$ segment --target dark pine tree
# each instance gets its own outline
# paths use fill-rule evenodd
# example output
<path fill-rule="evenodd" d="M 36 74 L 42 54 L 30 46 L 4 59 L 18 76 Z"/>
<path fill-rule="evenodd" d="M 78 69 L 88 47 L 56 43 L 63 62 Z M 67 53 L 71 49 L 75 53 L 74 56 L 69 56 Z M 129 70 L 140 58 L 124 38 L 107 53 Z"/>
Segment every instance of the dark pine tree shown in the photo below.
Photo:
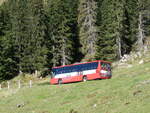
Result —
<path fill-rule="evenodd" d="M 129 47 L 130 46 L 126 43 L 129 39 L 129 32 L 127 22 L 128 24 L 128 19 L 126 16 L 126 1 L 122 0 L 99 0 L 98 3 L 99 7 L 98 12 L 99 13 L 97 17 L 97 23 L 99 27 L 99 37 L 97 43 L 97 50 L 96 59 L 101 59 L 113 61 L 112 60 L 120 59 L 124 54 L 128 53 Z"/>
<path fill-rule="evenodd" d="M 76 49 L 74 49 L 76 40 L 77 38 L 77 0 L 75 1 L 59 0 L 55 0 L 57 1 L 51 1 L 48 3 L 49 9 L 48 11 L 50 23 L 49 25 L 50 30 L 50 34 L 52 45 L 51 44 L 52 48 L 51 52 L 52 56 L 52 60 L 53 66 L 59 65 L 63 65 L 72 63 L 74 61 L 75 53 Z"/>
<path fill-rule="evenodd" d="M 14 52 L 15 52 L 13 45 L 13 42 L 11 38 L 11 24 L 10 19 L 9 8 L 10 8 L 7 2 L 4 2 L 0 7 L 0 81 L 2 80 L 6 80 L 10 79 L 14 77 L 18 74 L 18 68 L 16 60 L 14 56 Z"/>
<path fill-rule="evenodd" d="M 26 51 L 27 55 L 26 57 L 26 61 L 30 63 L 30 70 L 32 70 L 32 72 L 39 71 L 43 71 L 44 67 L 46 67 L 47 56 L 47 52 L 48 54 L 46 43 L 47 45 L 47 20 L 46 13 L 44 7 L 44 2 L 41 0 L 29 0 L 30 2 L 29 6 L 30 8 L 30 22 L 28 22 L 30 26 L 29 27 L 28 31 L 30 39 L 29 40 L 28 47 Z M 28 65 L 27 67 L 29 67 Z"/>

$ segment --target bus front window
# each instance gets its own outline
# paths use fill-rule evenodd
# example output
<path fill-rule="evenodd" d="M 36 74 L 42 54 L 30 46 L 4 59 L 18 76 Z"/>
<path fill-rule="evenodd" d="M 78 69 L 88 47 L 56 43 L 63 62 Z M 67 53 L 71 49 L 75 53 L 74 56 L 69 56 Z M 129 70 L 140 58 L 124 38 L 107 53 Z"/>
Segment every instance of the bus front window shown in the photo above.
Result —
<path fill-rule="evenodd" d="M 112 76 L 111 69 L 111 64 L 103 62 L 101 62 L 101 72 L 102 76 L 107 77 L 111 77 Z"/>

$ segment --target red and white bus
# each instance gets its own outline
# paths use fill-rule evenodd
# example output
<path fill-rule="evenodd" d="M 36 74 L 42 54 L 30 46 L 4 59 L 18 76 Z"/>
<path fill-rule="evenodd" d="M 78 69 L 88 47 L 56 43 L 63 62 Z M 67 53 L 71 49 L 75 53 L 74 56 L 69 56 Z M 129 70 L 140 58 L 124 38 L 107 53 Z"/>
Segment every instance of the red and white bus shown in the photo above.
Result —
<path fill-rule="evenodd" d="M 84 81 L 98 79 L 107 79 L 111 78 L 112 75 L 111 70 L 111 63 L 106 61 L 98 60 L 97 61 L 82 63 L 68 65 L 56 67 L 52 68 L 52 77 L 50 81 L 51 84 L 56 84 L 67 83 L 71 82 Z"/>

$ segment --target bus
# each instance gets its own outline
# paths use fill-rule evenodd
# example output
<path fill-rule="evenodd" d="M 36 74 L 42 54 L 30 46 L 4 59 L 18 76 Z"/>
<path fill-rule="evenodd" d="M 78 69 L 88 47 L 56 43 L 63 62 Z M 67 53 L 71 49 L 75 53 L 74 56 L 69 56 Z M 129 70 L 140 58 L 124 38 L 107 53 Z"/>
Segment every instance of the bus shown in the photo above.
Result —
<path fill-rule="evenodd" d="M 112 75 L 111 68 L 111 62 L 109 62 L 101 60 L 96 60 L 98 61 L 95 61 L 83 63 L 74 64 L 62 66 L 52 68 L 52 73 L 51 77 L 50 84 L 57 84 L 68 83 L 73 82 L 84 81 L 84 82 L 88 80 L 101 79 L 110 79 Z"/>

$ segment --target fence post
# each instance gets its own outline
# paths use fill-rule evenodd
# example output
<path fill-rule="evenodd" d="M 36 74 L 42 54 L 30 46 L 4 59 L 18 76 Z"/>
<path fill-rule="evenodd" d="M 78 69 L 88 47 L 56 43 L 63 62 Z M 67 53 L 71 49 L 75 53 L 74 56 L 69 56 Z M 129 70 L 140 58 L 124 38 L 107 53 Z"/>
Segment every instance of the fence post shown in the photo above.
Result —
<path fill-rule="evenodd" d="M 38 71 L 36 69 L 35 74 L 36 78 L 38 75 Z"/>
<path fill-rule="evenodd" d="M 21 83 L 19 79 L 18 83 L 18 87 L 20 90 L 21 86 Z"/>
<path fill-rule="evenodd" d="M 8 87 L 9 90 L 10 88 L 10 83 L 11 82 L 7 81 Z"/>
<path fill-rule="evenodd" d="M 32 80 L 30 80 L 29 85 L 30 89 L 32 86 Z"/>
<path fill-rule="evenodd" d="M 2 90 L 2 85 L 0 83 L 0 90 Z"/>

